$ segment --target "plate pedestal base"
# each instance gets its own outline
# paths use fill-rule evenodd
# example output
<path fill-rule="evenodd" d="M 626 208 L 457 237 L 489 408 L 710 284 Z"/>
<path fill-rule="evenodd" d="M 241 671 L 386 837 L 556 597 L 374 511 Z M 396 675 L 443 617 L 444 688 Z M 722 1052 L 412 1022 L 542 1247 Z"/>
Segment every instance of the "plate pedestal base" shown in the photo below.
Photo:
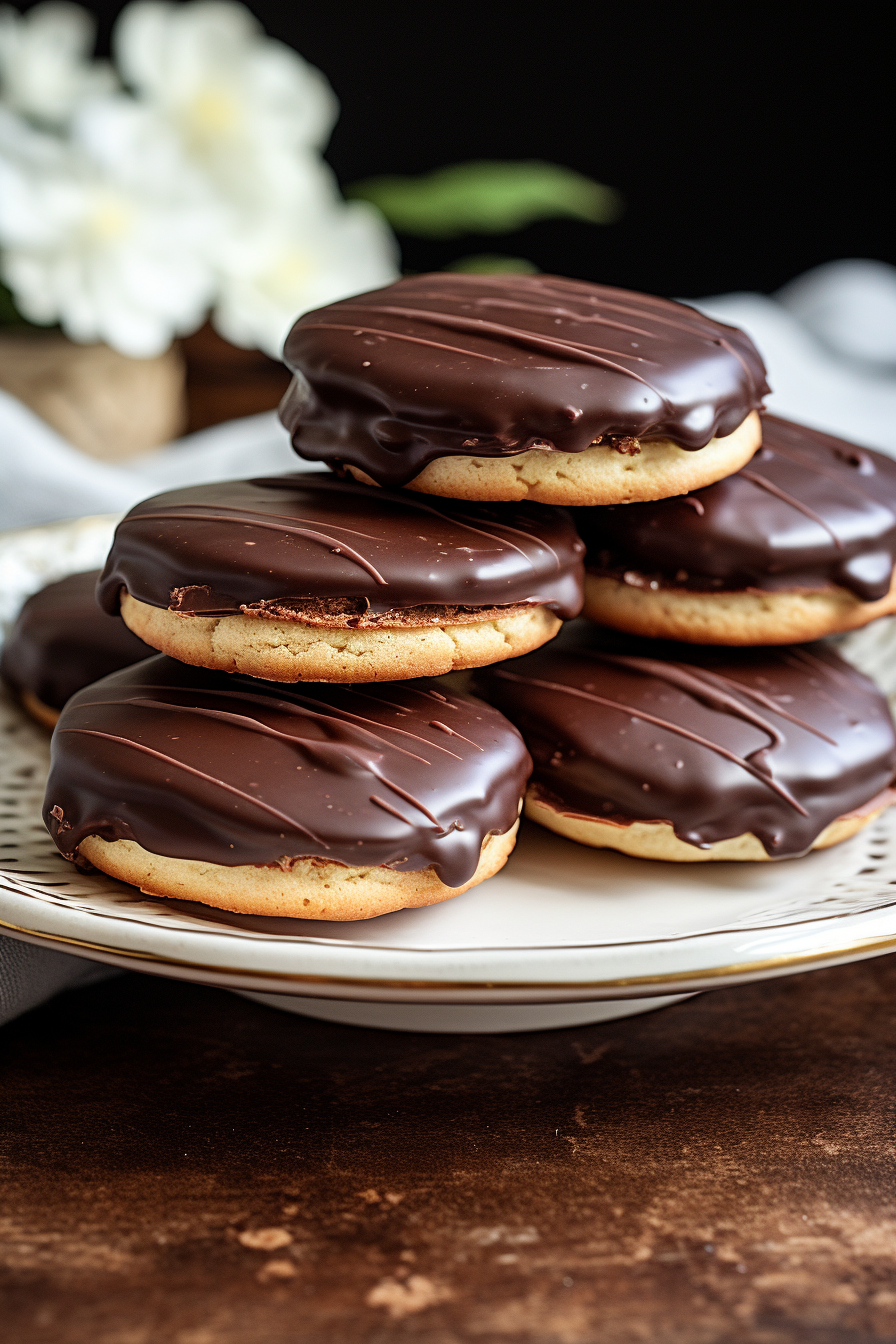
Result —
<path fill-rule="evenodd" d="M 284 1011 L 347 1025 L 406 1032 L 439 1033 L 501 1033 L 538 1031 L 587 1025 L 649 1012 L 681 1001 L 693 995 L 687 994 L 649 998 L 550 1004 L 440 1004 L 359 1002 L 240 991 L 244 997 Z"/>

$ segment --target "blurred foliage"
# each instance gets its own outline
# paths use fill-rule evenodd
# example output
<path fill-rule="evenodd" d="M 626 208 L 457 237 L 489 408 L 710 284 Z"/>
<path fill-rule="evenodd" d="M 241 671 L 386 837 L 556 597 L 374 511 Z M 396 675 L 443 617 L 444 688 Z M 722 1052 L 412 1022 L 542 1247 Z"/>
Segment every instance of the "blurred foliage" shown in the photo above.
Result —
<path fill-rule="evenodd" d="M 459 258 L 445 267 L 447 271 L 475 274 L 537 274 L 539 268 L 527 259 L 499 254 L 477 254 Z"/>
<path fill-rule="evenodd" d="M 17 310 L 10 290 L 0 281 L 0 327 L 13 326 L 24 326 L 29 325 Z"/>
<path fill-rule="evenodd" d="M 347 197 L 373 202 L 397 232 L 433 239 L 449 239 L 468 234 L 509 234 L 537 221 L 552 218 L 572 218 L 595 224 L 613 222 L 623 211 L 622 199 L 617 191 L 562 166 L 540 161 L 480 161 L 457 164 L 417 176 L 376 176 L 344 188 Z M 540 269 L 527 259 L 503 254 L 482 253 L 463 256 L 447 265 L 445 270 L 475 274 L 535 274 Z M 0 327 L 31 326 L 18 312 L 9 289 L 0 282 Z"/>
<path fill-rule="evenodd" d="M 512 232 L 538 220 L 561 217 L 572 218 L 592 223 L 609 223 L 619 217 L 623 206 L 619 193 L 570 169 L 540 161 L 478 161 L 455 165 L 417 176 L 383 176 L 371 178 L 346 188 L 346 196 L 367 200 L 379 208 L 397 232 L 431 238 L 453 238 L 467 233 L 496 234 Z"/>

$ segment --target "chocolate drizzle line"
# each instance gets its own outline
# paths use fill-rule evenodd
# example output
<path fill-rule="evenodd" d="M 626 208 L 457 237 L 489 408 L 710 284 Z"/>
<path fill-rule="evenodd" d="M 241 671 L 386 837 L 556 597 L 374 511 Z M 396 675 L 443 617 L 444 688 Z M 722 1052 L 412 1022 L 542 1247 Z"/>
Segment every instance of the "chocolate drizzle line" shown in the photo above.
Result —
<path fill-rule="evenodd" d="M 525 678 L 501 668 L 497 674 L 503 679 L 523 682 L 546 689 L 578 697 L 626 713 L 685 738 L 721 756 L 742 768 L 767 787 L 774 791 L 803 816 L 808 816 L 806 809 L 792 797 L 786 788 L 770 777 L 747 759 L 739 756 L 725 747 L 668 720 L 660 718 L 639 708 L 580 689 L 565 686 L 560 683 L 531 677 Z M 768 725 L 763 725 L 776 746 L 784 739 Z"/>
<path fill-rule="evenodd" d="M 851 688 L 849 677 L 838 667 L 829 663 L 804 647 L 792 647 L 787 655 L 792 664 L 797 666 L 801 665 L 816 673 L 826 674 L 836 683 L 848 692 Z"/>
<path fill-rule="evenodd" d="M 291 700 L 285 698 L 277 701 L 277 706 L 296 716 L 303 715 L 325 722 L 330 719 L 348 722 L 380 744 L 410 756 L 426 765 L 432 764 L 418 755 L 391 743 L 369 727 L 374 720 L 344 710 L 331 707 L 328 714 L 322 714 L 309 708 L 314 702 L 310 696 L 303 696 L 299 691 L 293 691 Z M 389 731 L 409 737 L 416 741 L 425 742 L 425 739 L 392 725 L 381 725 Z M 243 692 L 242 698 L 254 700 L 260 704 L 265 703 L 265 697 Z M 427 745 L 439 750 L 438 744 L 426 742 Z M 356 697 L 363 694 L 352 687 Z"/>
<path fill-rule="evenodd" d="M 170 521 L 232 522 L 282 533 L 300 536 L 327 546 L 335 553 L 345 555 L 366 570 L 378 584 L 386 585 L 387 581 L 372 564 L 346 544 L 333 537 L 312 529 L 286 525 L 280 523 L 261 521 L 258 517 L 236 516 L 232 514 L 193 512 L 182 510 L 172 510 L 162 513 L 143 513 L 139 515 L 140 522 L 161 520 Z"/>
<path fill-rule="evenodd" d="M 386 811 L 401 821 L 406 823 L 406 819 L 401 812 L 386 801 L 373 794 L 369 795 L 369 801 Z"/>
<path fill-rule="evenodd" d="M 383 486 L 404 485 L 430 461 L 444 456 L 506 457 L 532 449 L 578 453 L 595 445 L 668 439 L 691 452 L 733 432 L 760 403 L 767 389 L 760 357 L 747 337 L 684 306 L 615 289 L 549 277 L 445 275 L 410 277 L 386 289 L 348 299 L 300 318 L 287 339 L 284 358 L 297 375 L 281 406 L 281 416 L 300 455 L 340 470 L 355 466 Z M 448 331 L 466 337 L 453 347 L 439 338 Z M 374 349 L 363 359 L 359 336 Z M 595 327 L 606 344 L 595 344 Z M 493 321 L 496 312 L 514 320 Z"/>
<path fill-rule="evenodd" d="M 411 738 L 416 741 L 425 742 L 427 746 L 450 756 L 455 755 L 446 748 L 418 735 L 393 725 L 388 725 L 389 731 Z M 332 710 L 331 712 L 334 717 L 347 722 L 357 722 L 361 724 L 369 721 L 360 716 L 344 710 Z M 365 696 L 365 692 L 353 687 L 352 689 L 356 697 L 374 699 L 374 696 Z M 400 706 L 387 701 L 390 708 L 403 712 Z M 455 756 L 454 759 L 462 759 Z M 424 758 L 416 757 L 421 760 Z"/>
<path fill-rule="evenodd" d="M 277 730 L 247 716 L 194 706 L 184 706 L 146 699 L 133 698 L 130 702 L 145 708 L 186 713 L 232 723 L 241 728 L 280 739 L 294 746 L 299 744 L 299 739 L 295 735 Z M 440 829 L 445 830 L 433 815 L 421 802 L 381 773 L 373 762 L 367 760 L 363 763 L 379 780 L 422 813 Z M 326 716 L 314 716 L 322 719 Z"/>
<path fill-rule="evenodd" d="M 634 379 L 648 387 L 666 403 L 660 392 L 637 373 L 603 357 L 612 352 L 580 342 L 565 340 L 555 337 L 537 336 L 520 328 L 492 322 L 479 318 L 468 318 L 412 308 L 395 307 L 384 305 L 369 305 L 369 310 L 392 316 L 421 319 L 450 330 L 503 337 L 515 343 L 534 350 L 596 364 Z M 346 306 L 352 308 L 348 300 Z"/>
<path fill-rule="evenodd" d="M 274 729 L 263 723 L 245 715 L 191 705 L 179 705 L 175 703 L 133 696 L 121 700 L 100 702 L 81 700 L 81 707 L 95 707 L 100 703 L 134 704 L 141 707 L 171 712 L 181 712 L 231 723 L 246 730 L 278 738 L 292 745 L 302 745 L 302 740 L 294 734 Z M 279 708 L 284 708 L 295 717 L 305 717 L 327 723 L 336 717 L 333 713 L 326 715 L 292 705 L 282 699 L 275 702 Z M 362 716 L 341 713 L 338 717 L 344 720 L 356 720 L 360 730 L 383 746 L 392 746 L 388 742 L 364 726 L 368 721 Z M 264 704 L 264 697 L 243 693 L 240 698 Z M 432 764 L 422 757 L 399 748 L 394 748 L 426 765 Z M 377 775 L 388 787 L 393 787 L 411 802 L 410 796 L 404 793 L 383 776 Z M 413 800 L 427 816 L 434 820 L 424 807 Z M 220 694 L 194 690 L 192 694 Z M 376 774 L 376 769 L 369 762 L 364 763 Z M 435 744 L 431 744 L 438 750 L 446 750 Z M 231 697 L 240 693 L 229 692 Z"/>
<path fill-rule="evenodd" d="M 519 554 L 535 570 L 534 564 L 524 549 L 501 537 L 497 531 L 483 528 L 467 517 L 453 510 L 451 519 L 466 529 L 496 544 L 499 549 L 507 545 Z M 536 533 L 513 527 L 498 517 L 490 520 L 492 528 L 514 533 L 522 538 L 531 547 L 533 541 L 550 554 L 554 561 L 557 569 L 561 569 L 561 563 L 556 551 L 545 541 L 538 537 Z M 434 506 L 415 500 L 413 506 L 415 511 L 427 514 L 443 522 L 446 515 Z M 384 541 L 386 538 L 368 537 L 368 534 L 355 531 L 355 535 L 367 537 L 375 541 Z M 329 526 L 335 530 L 354 531 L 347 528 L 340 528 L 330 522 Z M 402 496 L 402 503 L 406 503 L 407 496 Z"/>
<path fill-rule="evenodd" d="M 432 692 L 427 683 L 372 686 L 360 694 L 350 687 L 317 685 L 300 694 L 246 677 L 207 672 L 159 656 L 90 686 L 68 704 L 56 735 L 44 817 L 62 853 L 73 857 L 85 836 L 134 840 L 151 853 L 222 864 L 290 867 L 298 859 L 315 857 L 350 866 L 389 866 L 405 872 L 433 868 L 448 886 L 459 887 L 474 874 L 486 836 L 512 828 L 531 764 L 518 733 L 495 710 L 467 696 Z M 431 720 L 436 705 L 453 726 Z"/>
<path fill-rule="evenodd" d="M 420 503 L 414 495 L 380 491 L 326 474 L 298 473 L 243 481 L 221 482 L 169 492 L 138 504 L 119 525 L 96 595 L 107 612 L 118 613 L 122 588 L 141 602 L 187 615 L 271 614 L 273 618 L 303 620 L 303 604 L 338 603 L 334 623 L 377 622 L 393 613 L 407 623 L 431 624 L 439 609 L 450 605 L 463 620 L 477 619 L 476 612 L 543 604 L 565 619 L 577 614 L 582 602 L 583 548 L 565 511 L 531 504 L 507 507 L 504 517 L 491 506 L 452 502 Z M 311 608 L 307 620 L 324 620 L 328 610 Z"/>
<path fill-rule="evenodd" d="M 836 745 L 836 741 L 814 726 L 790 713 L 762 693 L 740 682 L 705 669 L 698 672 L 688 669 L 679 663 L 661 662 L 655 659 L 593 652 L 586 656 L 646 672 L 703 698 L 714 707 L 726 709 L 767 732 L 777 746 L 783 742 L 783 737 L 774 726 L 739 703 L 734 696 L 726 692 L 724 687 L 729 686 L 775 713 L 832 745 Z M 714 683 L 722 683 L 721 689 L 715 689 Z"/>
<path fill-rule="evenodd" d="M 453 704 L 441 693 L 433 689 L 422 691 L 417 687 L 409 687 L 406 688 L 412 693 L 437 700 L 443 708 L 448 709 L 456 710 L 457 706 Z"/>
<path fill-rule="evenodd" d="M 778 716 L 812 734 L 833 746 L 837 745 L 836 740 L 817 727 L 789 712 L 784 707 L 754 688 L 728 677 L 703 669 L 703 677 L 710 681 L 720 681 L 735 688 L 738 692 L 773 712 Z M 767 725 L 768 731 L 775 731 L 771 725 Z"/>
<path fill-rule="evenodd" d="M 740 473 L 743 478 L 762 488 L 815 522 L 827 532 L 838 549 L 843 550 L 843 543 L 830 525 L 816 512 L 789 493 L 776 486 L 764 476 L 747 468 L 743 468 Z"/>
<path fill-rule="evenodd" d="M 437 720 L 431 720 L 430 725 L 453 737 L 458 737 L 469 744 L 476 750 L 481 751 L 481 747 L 470 739 L 457 732 L 449 726 Z"/>
<path fill-rule="evenodd" d="M 775 746 L 781 745 L 783 738 L 780 732 L 759 715 L 739 703 L 735 697 L 724 690 L 715 687 L 697 674 L 678 663 L 664 663 L 654 659 L 608 654 L 593 654 L 597 659 L 644 672 L 667 682 L 707 702 L 710 706 L 736 715 L 767 733 Z"/>
<path fill-rule="evenodd" d="M 719 334 L 715 336 L 714 342 L 737 360 L 748 379 L 755 379 L 755 361 L 752 368 L 744 356 L 736 347 L 735 343 L 721 333 L 733 330 L 719 325 Z M 654 311 L 652 315 L 654 321 L 690 335 L 694 332 L 692 324 L 677 320 L 669 316 L 668 312 Z M 669 301 L 638 294 L 639 300 L 656 309 L 663 305 L 670 308 Z M 606 304 L 612 310 L 637 316 L 637 310 L 619 305 Z M 748 342 L 750 350 L 755 354 L 752 344 Z M 738 330 L 737 334 L 743 339 L 743 333 Z M 643 332 L 647 336 L 653 333 Z"/>
<path fill-rule="evenodd" d="M 380 780 L 428 819 L 439 833 L 445 833 L 446 828 L 442 826 L 437 817 L 418 800 L 414 796 L 381 775 L 376 775 Z M 406 825 L 410 825 L 406 818 L 402 818 Z"/>
<path fill-rule="evenodd" d="M 494 298 L 478 300 L 477 306 L 485 308 L 497 308 L 543 314 L 553 317 L 566 318 L 581 324 L 595 324 L 648 338 L 655 334 L 647 329 L 617 322 L 596 314 L 581 315 L 569 308 L 560 306 L 546 306 L 526 303 L 514 300 Z M 656 364 L 656 362 L 636 356 L 629 356 L 639 362 Z M 438 299 L 439 294 L 428 294 L 422 297 Z"/>
<path fill-rule="evenodd" d="M 326 843 L 296 820 L 252 795 L 214 776 L 186 764 L 169 755 L 121 736 L 84 728 L 58 727 L 56 731 L 62 734 L 69 733 L 104 739 L 153 757 L 177 769 L 201 779 L 251 803 L 304 834 L 316 844 L 329 848 Z"/>
<path fill-rule="evenodd" d="M 257 510 L 245 509 L 241 510 L 234 508 L 231 513 L 217 515 L 220 520 L 239 514 L 235 520 L 239 522 L 242 515 L 249 515 L 249 521 L 259 518 L 283 520 L 288 523 L 306 523 L 312 521 L 295 515 L 277 514 L 268 512 L 262 513 Z M 357 528 L 350 528 L 328 521 L 328 527 L 334 531 L 345 531 L 350 535 L 359 537 L 376 542 L 384 542 L 385 538 L 361 531 Z M 275 487 L 282 485 L 282 479 L 272 478 L 268 480 L 253 482 L 257 484 L 269 484 Z M 204 511 L 212 506 L 205 506 L 194 502 L 192 507 L 197 510 Z M 171 510 L 170 517 L 187 516 Z M 144 513 L 142 517 L 153 516 Z"/>
<path fill-rule="evenodd" d="M 527 540 L 531 540 L 524 531 L 500 520 L 496 520 L 491 524 L 495 528 L 499 528 L 504 532 L 510 532 Z M 464 515 L 457 514 L 458 521 L 473 531 L 487 537 L 494 535 L 474 526 Z M 512 542 L 495 535 L 495 539 L 517 551 L 522 556 L 528 560 L 523 549 Z M 561 568 L 559 556 L 547 542 L 541 542 L 542 546 L 554 559 L 557 569 Z"/>
<path fill-rule="evenodd" d="M 243 691 L 228 690 L 228 698 L 245 700 L 266 707 L 272 705 L 277 709 L 287 714 L 298 717 L 302 716 L 325 723 L 330 720 L 351 721 L 358 731 L 373 739 L 380 745 L 399 752 L 426 765 L 432 764 L 424 758 L 384 739 L 365 725 L 374 722 L 362 716 L 331 708 L 329 714 L 322 714 L 297 703 L 304 700 L 308 705 L 315 702 L 295 692 L 293 702 Z M 116 702 L 80 700 L 81 708 L 111 703 L 142 703 L 138 697 L 127 697 Z M 199 687 L 190 687 L 190 697 L 205 695 L 220 695 L 220 691 Z M 418 741 L 427 741 L 392 725 L 382 725 L 390 731 L 408 736 Z M 131 689 L 164 690 L 164 686 L 143 685 Z M 451 755 L 447 750 L 436 743 L 426 742 L 428 746 Z M 243 680 L 238 674 L 232 674 L 232 680 L 236 682 Z M 352 687 L 356 696 L 364 694 Z M 197 713 L 207 712 L 197 709 Z M 174 710 L 180 707 L 171 705 Z"/>
<path fill-rule="evenodd" d="M 365 327 L 352 332 L 353 336 L 363 332 L 380 336 L 384 338 L 402 340 L 413 344 L 430 347 L 459 354 L 465 357 L 479 358 L 495 363 L 501 363 L 505 362 L 496 357 L 487 355 L 460 347 L 455 347 L 442 343 L 407 334 L 388 331 L 376 328 Z M 339 330 L 352 330 L 351 324 L 337 324 L 333 323 L 309 322 L 304 329 Z"/>

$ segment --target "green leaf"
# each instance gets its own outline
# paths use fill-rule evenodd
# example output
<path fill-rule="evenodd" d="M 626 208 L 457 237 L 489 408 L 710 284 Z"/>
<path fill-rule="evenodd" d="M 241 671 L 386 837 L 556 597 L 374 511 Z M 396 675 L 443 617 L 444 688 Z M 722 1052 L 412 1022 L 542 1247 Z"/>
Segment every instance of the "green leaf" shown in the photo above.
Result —
<path fill-rule="evenodd" d="M 564 167 L 540 161 L 479 161 L 450 166 L 418 177 L 388 176 L 371 178 L 347 188 L 346 195 L 374 203 L 399 233 L 436 238 L 451 238 L 467 233 L 508 233 L 537 220 L 560 217 L 574 218 L 593 223 L 608 223 L 618 217 L 623 206 L 618 192 Z"/>
<path fill-rule="evenodd" d="M 477 254 L 459 258 L 445 267 L 447 271 L 477 274 L 537 274 L 540 269 L 527 259 L 497 254 Z"/>

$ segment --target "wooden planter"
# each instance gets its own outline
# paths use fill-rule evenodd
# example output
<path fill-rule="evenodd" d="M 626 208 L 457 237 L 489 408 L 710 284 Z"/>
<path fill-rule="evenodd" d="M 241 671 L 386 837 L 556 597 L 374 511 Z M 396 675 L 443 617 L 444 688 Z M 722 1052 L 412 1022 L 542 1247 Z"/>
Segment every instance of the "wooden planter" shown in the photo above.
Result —
<path fill-rule="evenodd" d="M 58 333 L 16 329 L 0 333 L 0 387 L 19 398 L 71 443 L 93 458 L 108 461 L 125 461 L 189 432 L 235 418 L 276 408 L 290 378 L 284 366 L 257 351 L 239 349 L 225 342 L 208 324 L 155 359 L 131 359 L 104 345 L 78 345 Z"/>

